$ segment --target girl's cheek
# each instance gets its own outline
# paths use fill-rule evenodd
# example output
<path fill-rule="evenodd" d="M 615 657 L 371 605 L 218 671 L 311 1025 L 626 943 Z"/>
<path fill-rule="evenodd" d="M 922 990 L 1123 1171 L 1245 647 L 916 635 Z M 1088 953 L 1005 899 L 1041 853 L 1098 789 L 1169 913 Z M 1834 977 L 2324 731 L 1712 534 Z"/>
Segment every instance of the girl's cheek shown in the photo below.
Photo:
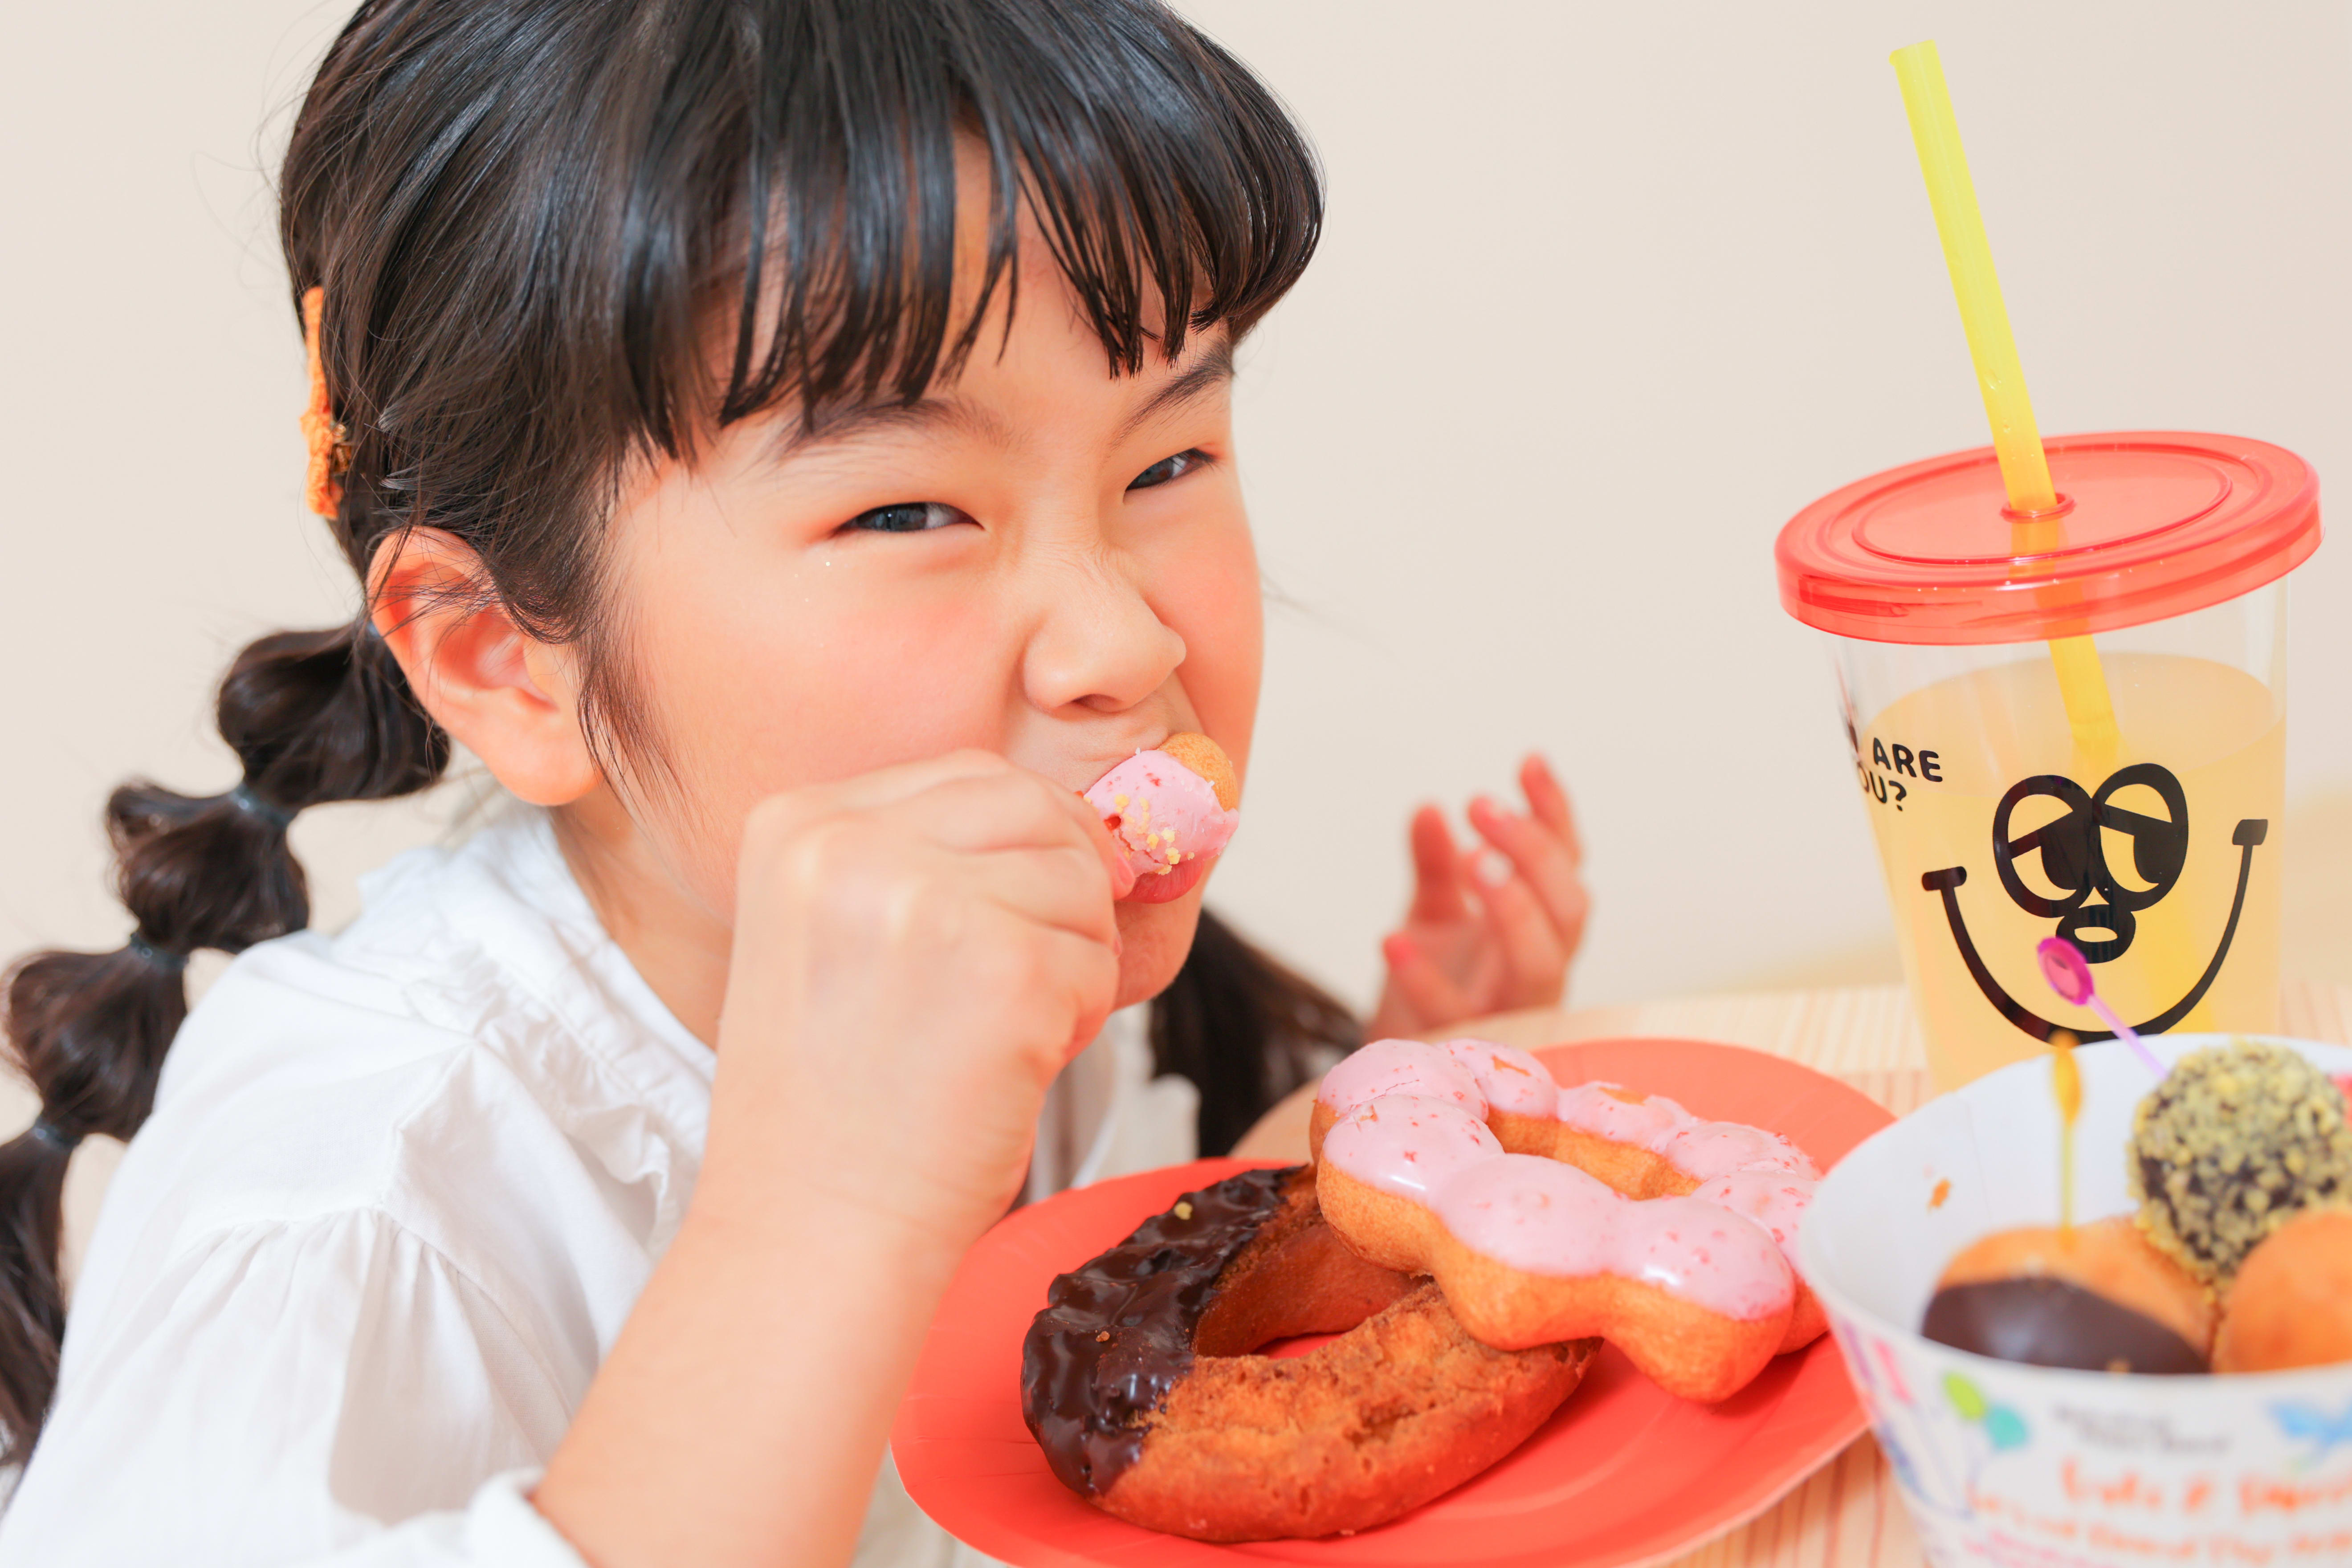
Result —
<path fill-rule="evenodd" d="M 966 746 L 995 745 L 1005 685 L 1003 622 L 977 595 L 933 593 L 847 569 L 761 575 L 758 563 L 719 562 L 705 571 L 655 570 L 641 580 L 635 618 L 635 692 L 656 731 L 660 788 L 642 794 L 660 809 L 656 829 L 663 854 L 700 900 L 716 911 L 730 910 L 740 824 L 754 805 L 773 795 Z"/>
<path fill-rule="evenodd" d="M 1184 641 L 1186 654 L 1177 677 L 1202 730 L 1219 740 L 1245 777 L 1263 667 L 1263 600 L 1256 559 L 1246 519 L 1236 501 L 1229 526 L 1219 531 L 1213 549 L 1202 551 L 1172 574 L 1158 598 L 1163 616 Z"/>

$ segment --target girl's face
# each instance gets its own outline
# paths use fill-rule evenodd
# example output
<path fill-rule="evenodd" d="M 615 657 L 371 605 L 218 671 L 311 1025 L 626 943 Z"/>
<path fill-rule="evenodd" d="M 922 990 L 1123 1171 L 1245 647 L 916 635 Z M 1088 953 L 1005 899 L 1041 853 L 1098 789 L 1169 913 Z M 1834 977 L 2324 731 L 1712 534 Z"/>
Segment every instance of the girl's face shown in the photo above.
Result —
<path fill-rule="evenodd" d="M 1261 589 L 1233 455 L 1230 344 L 1221 331 L 1189 338 L 1181 359 L 1116 377 L 1052 265 L 1027 256 L 1009 334 L 999 306 L 961 373 L 914 404 L 845 413 L 808 434 L 789 415 L 737 423 L 687 461 L 658 465 L 625 489 L 611 525 L 619 638 L 661 778 L 631 791 L 637 832 L 683 894 L 718 922 L 728 921 L 741 821 L 768 795 L 965 747 L 990 750 L 1077 792 L 1132 751 L 1194 729 L 1219 741 L 1245 776 L 1262 658 Z M 1153 994 L 1171 979 L 1191 942 L 1209 861 L 1153 880 L 1160 900 L 1121 903 L 1121 1005 Z"/>

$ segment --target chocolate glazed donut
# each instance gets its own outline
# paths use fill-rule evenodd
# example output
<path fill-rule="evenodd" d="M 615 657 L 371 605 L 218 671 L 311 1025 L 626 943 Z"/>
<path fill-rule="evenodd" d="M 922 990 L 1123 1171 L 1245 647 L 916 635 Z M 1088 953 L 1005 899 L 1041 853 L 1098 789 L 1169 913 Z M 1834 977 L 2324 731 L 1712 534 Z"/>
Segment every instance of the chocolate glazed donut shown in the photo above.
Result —
<path fill-rule="evenodd" d="M 1142 1527 L 1215 1542 L 1323 1536 L 1379 1525 L 1462 1483 L 1517 1447 L 1575 1390 L 1598 1346 L 1593 1340 L 1498 1352 L 1468 1337 L 1433 1285 L 1362 1261 L 1322 1221 L 1310 1167 L 1245 1173 L 1185 1197 L 1098 1258 L 1055 1280 L 1024 1344 L 1024 1415 L 1058 1479 L 1094 1505 Z M 1318 1331 L 1343 1336 L 1295 1358 L 1252 1354 L 1276 1339 Z"/>

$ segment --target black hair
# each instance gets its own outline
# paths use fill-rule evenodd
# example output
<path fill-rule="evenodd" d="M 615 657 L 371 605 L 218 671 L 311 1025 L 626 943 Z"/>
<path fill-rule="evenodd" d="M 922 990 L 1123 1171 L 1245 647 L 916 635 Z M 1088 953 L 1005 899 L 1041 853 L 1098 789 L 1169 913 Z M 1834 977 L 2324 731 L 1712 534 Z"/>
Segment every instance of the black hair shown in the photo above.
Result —
<path fill-rule="evenodd" d="M 1199 1151 L 1203 1155 L 1226 1153 L 1275 1101 L 1363 1042 L 1363 1026 L 1347 1007 L 1323 989 L 1256 947 L 1214 913 L 1203 909 L 1192 948 L 1177 977 L 1155 1001 L 1150 1016 L 1150 1037 L 1159 1073 L 1186 1076 L 1202 1090 L 1197 1126 Z"/>
<path fill-rule="evenodd" d="M 383 541 L 420 525 L 446 531 L 477 553 L 490 594 L 534 637 L 580 647 L 592 741 L 629 756 L 645 736 L 607 625 L 604 518 L 633 458 L 689 454 L 703 433 L 791 401 L 807 423 L 864 403 L 914 399 L 971 354 L 999 289 L 1011 305 L 1019 219 L 1033 217 L 1115 373 L 1130 373 L 1205 329 L 1243 335 L 1298 278 L 1317 245 L 1322 194 L 1313 154 L 1277 101 L 1236 59 L 1152 0 L 368 0 L 329 48 L 297 115 L 279 184 L 280 234 L 294 301 L 323 289 L 320 342 L 337 437 L 334 538 L 362 584 Z M 242 652 L 219 690 L 219 728 L 243 764 L 239 787 L 207 799 L 129 784 L 106 811 L 134 934 L 118 952 L 33 954 L 7 981 L 7 1035 L 44 1107 L 34 1130 L 0 1149 L 0 1415 L 13 1459 L 26 1457 L 51 1401 L 65 1313 L 57 1255 L 66 1154 L 84 1133 L 128 1138 L 145 1118 L 185 1000 L 180 968 L 195 949 L 237 950 L 304 925 L 308 902 L 286 823 L 311 804 L 402 795 L 440 778 L 450 751 L 362 615 L 347 626 L 265 637 Z M 1311 1047 L 1352 1039 L 1346 1011 L 1209 921 L 1154 1029 L 1161 1063 L 1201 1082 L 1203 1147 L 1221 1148 L 1306 1070 Z M 969 149 L 986 160 L 990 209 L 975 305 L 957 313 L 957 159 Z"/>

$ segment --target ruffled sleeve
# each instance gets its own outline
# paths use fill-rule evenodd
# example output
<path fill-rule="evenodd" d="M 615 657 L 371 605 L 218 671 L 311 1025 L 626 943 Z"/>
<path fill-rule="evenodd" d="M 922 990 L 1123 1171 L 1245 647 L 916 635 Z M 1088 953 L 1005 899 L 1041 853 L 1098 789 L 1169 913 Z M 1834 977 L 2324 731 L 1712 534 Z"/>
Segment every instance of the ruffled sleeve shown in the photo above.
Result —
<path fill-rule="evenodd" d="M 525 1568 L 585 1568 L 583 1560 L 528 1503 L 529 1489 L 566 1428 L 576 1397 L 522 1309 L 377 1211 L 233 1226 L 174 1256 L 135 1289 L 121 1291 L 68 1368 L 52 1416 L 0 1525 L 0 1568 L 73 1563 L 201 1565 L 505 1563 Z"/>

